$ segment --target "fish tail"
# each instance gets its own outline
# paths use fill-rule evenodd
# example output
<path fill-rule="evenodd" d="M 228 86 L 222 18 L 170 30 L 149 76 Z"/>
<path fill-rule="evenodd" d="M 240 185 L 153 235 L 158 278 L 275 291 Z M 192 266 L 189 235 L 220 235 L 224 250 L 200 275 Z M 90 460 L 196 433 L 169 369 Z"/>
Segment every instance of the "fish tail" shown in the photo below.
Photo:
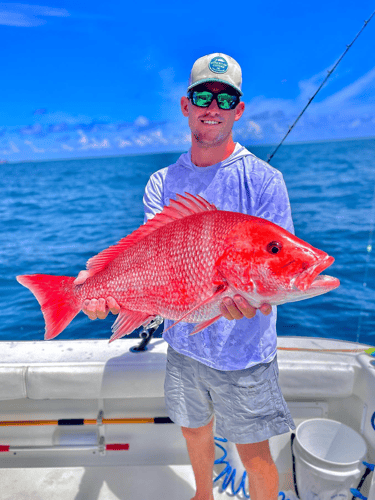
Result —
<path fill-rule="evenodd" d="M 34 275 L 22 275 L 16 277 L 17 281 L 30 290 L 35 296 L 41 307 L 45 322 L 45 340 L 51 339 L 60 334 L 79 312 L 81 309 L 80 299 L 74 292 L 75 285 L 73 284 L 75 277 L 45 275 L 41 274 Z"/>

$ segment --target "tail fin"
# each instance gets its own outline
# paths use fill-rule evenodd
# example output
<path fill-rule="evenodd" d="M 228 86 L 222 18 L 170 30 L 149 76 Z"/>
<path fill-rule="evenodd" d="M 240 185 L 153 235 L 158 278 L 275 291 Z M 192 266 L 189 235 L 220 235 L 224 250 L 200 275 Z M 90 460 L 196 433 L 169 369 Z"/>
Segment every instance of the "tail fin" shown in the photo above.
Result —
<path fill-rule="evenodd" d="M 16 277 L 17 281 L 30 290 L 34 294 L 40 305 L 45 321 L 45 340 L 51 339 L 60 334 L 79 312 L 81 307 L 79 298 L 75 296 L 73 283 L 75 279 L 74 277 L 58 276 L 36 274 L 34 275 L 22 275 Z"/>

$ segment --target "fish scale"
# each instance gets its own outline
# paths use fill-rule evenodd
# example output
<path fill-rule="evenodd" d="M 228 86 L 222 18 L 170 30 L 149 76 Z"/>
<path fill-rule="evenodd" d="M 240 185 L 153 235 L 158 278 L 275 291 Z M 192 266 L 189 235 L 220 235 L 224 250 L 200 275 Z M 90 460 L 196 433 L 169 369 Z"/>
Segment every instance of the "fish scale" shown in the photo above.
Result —
<path fill-rule="evenodd" d="M 167 231 L 160 229 L 135 245 L 130 251 L 126 252 L 110 265 L 101 278 L 106 280 L 106 275 L 121 274 L 121 280 L 118 284 L 119 291 L 112 285 L 111 294 L 119 304 L 123 303 L 128 307 L 157 314 L 160 307 L 173 319 L 177 319 L 176 314 L 187 312 L 189 305 L 198 298 L 204 299 L 212 290 L 211 282 L 214 271 L 214 265 L 220 251 L 220 246 L 216 244 L 216 239 L 207 237 L 214 232 L 212 219 L 216 216 L 217 212 L 206 212 L 204 218 L 198 215 L 191 215 L 188 220 L 177 221 L 170 224 Z M 93 298 L 99 298 L 101 292 L 96 292 L 97 284 L 94 282 L 85 284 L 82 291 L 83 295 Z M 201 231 L 204 225 L 208 226 L 205 231 Z M 181 243 L 171 246 L 171 242 Z"/>
<path fill-rule="evenodd" d="M 117 244 L 102 251 L 87 262 L 88 277 L 84 284 L 75 286 L 73 277 L 44 275 L 18 276 L 18 281 L 33 292 L 40 304 L 46 323 L 46 339 L 56 337 L 80 311 L 86 299 L 113 297 L 120 306 L 120 313 L 113 326 L 112 340 L 122 337 L 158 315 L 172 320 L 198 323 L 192 333 L 196 333 L 214 322 L 221 316 L 220 307 L 223 297 L 241 293 L 255 308 L 264 303 L 277 304 L 304 299 L 324 293 L 340 285 L 338 279 L 327 276 L 316 276 L 335 260 L 322 251 L 313 247 L 272 222 L 242 213 L 220 211 L 201 197 L 185 193 L 186 196 L 177 195 L 163 211 Z"/>

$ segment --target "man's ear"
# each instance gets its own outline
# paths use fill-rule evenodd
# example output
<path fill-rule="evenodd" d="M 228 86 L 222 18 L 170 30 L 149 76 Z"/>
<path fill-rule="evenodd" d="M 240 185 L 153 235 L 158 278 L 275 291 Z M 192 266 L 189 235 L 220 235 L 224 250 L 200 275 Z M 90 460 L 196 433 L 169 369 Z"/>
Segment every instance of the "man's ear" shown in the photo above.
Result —
<path fill-rule="evenodd" d="M 186 96 L 183 96 L 181 99 L 181 106 L 182 114 L 186 117 L 190 116 L 189 115 L 189 111 L 188 108 L 189 100 Z"/>
<path fill-rule="evenodd" d="M 241 101 L 237 106 L 235 109 L 236 113 L 235 114 L 235 121 L 238 121 L 241 117 L 245 109 L 245 103 Z"/>

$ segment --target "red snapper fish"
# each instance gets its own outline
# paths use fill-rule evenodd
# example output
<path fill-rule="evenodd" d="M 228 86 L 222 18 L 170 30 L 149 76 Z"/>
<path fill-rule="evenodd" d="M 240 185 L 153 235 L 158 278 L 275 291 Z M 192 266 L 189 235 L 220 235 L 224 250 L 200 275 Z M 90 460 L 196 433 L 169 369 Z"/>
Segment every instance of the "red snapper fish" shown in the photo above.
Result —
<path fill-rule="evenodd" d="M 223 297 L 239 294 L 246 298 L 253 307 L 259 307 L 264 303 L 275 305 L 306 299 L 325 293 L 338 287 L 341 282 L 336 278 L 319 274 L 334 262 L 334 258 L 303 241 L 277 225 L 264 219 L 236 212 L 221 211 L 201 197 L 185 193 L 186 196 L 179 195 L 160 213 L 122 240 L 87 261 L 89 276 L 82 285 L 74 285 L 75 277 L 45 275 L 41 274 L 17 276 L 17 280 L 34 294 L 40 304 L 46 324 L 45 339 L 51 339 L 59 335 L 80 311 L 86 299 L 113 297 L 120 306 L 120 312 L 112 328 L 112 341 L 130 333 L 140 326 L 148 323 L 158 316 L 181 322 L 198 323 L 192 333 L 197 333 L 221 317 L 220 306 Z"/>

